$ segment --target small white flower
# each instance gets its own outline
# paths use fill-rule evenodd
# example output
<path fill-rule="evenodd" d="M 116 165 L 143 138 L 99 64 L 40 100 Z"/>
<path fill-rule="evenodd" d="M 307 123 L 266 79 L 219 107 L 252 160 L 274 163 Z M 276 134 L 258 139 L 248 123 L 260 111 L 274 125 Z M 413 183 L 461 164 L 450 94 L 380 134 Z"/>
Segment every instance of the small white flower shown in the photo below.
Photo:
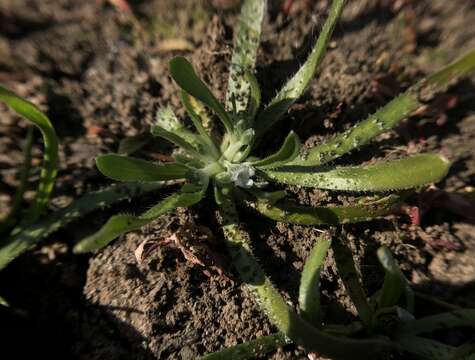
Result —
<path fill-rule="evenodd" d="M 255 169 L 248 163 L 243 163 L 232 167 L 229 171 L 231 179 L 236 186 L 244 188 L 249 188 L 253 186 L 254 182 L 252 178 L 255 174 Z"/>

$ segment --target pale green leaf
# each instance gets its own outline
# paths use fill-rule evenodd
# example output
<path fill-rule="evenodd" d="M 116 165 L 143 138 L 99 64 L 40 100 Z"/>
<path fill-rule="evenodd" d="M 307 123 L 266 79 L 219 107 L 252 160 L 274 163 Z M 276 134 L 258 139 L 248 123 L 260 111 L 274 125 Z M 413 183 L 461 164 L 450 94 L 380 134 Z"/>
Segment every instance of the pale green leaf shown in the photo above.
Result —
<path fill-rule="evenodd" d="M 265 174 L 271 179 L 277 182 L 308 187 L 315 187 L 324 189 L 361 192 L 369 191 L 380 192 L 413 188 L 440 181 L 447 173 L 450 166 L 448 160 L 441 156 L 434 154 L 421 154 L 399 160 L 380 162 L 371 165 L 354 167 L 341 167 L 327 171 L 316 171 L 310 167 L 298 166 L 290 166 L 272 171 L 266 170 Z"/>

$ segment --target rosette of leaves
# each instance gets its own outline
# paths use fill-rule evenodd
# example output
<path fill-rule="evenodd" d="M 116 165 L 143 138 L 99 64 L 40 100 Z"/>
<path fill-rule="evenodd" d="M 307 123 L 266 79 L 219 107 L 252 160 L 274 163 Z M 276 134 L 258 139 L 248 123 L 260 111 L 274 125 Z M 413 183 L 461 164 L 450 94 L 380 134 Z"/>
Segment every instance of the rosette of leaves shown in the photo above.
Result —
<path fill-rule="evenodd" d="M 248 235 L 239 222 L 236 203 L 244 200 L 250 202 L 259 213 L 274 220 L 306 225 L 334 224 L 363 221 L 386 214 L 399 199 L 398 192 L 436 182 L 445 176 L 449 168 L 448 160 L 436 154 L 422 154 L 394 161 L 385 161 L 366 166 L 332 166 L 331 161 L 366 144 L 377 135 L 389 130 L 421 106 L 421 94 L 428 90 L 432 93 L 444 90 L 451 82 L 475 69 L 475 52 L 471 52 L 410 88 L 372 115 L 352 128 L 310 149 L 305 157 L 300 156 L 300 140 L 294 132 L 289 133 L 277 151 L 264 157 L 256 157 L 254 152 L 258 144 L 285 115 L 292 104 L 303 94 L 323 57 L 333 30 L 344 5 L 342 0 L 333 1 L 327 20 L 306 62 L 268 104 L 262 104 L 259 85 L 254 75 L 255 61 L 266 5 L 266 1 L 248 0 L 243 4 L 231 66 L 225 104 L 221 103 L 197 75 L 192 66 L 183 56 L 170 60 L 170 74 L 180 88 L 181 100 L 194 127 L 194 131 L 186 127 L 174 114 L 170 108 L 159 109 L 152 134 L 176 145 L 175 163 L 154 163 L 117 154 L 102 155 L 97 158 L 97 167 L 106 176 L 117 181 L 136 181 L 154 183 L 172 180 L 186 180 L 186 184 L 177 192 L 165 198 L 141 215 L 122 214 L 114 216 L 97 232 L 76 245 L 75 252 L 92 251 L 101 248 L 122 234 L 139 228 L 161 215 L 178 207 L 189 207 L 203 200 L 212 187 L 215 201 L 221 213 L 224 236 L 232 260 L 241 277 L 254 292 L 260 305 L 284 336 L 311 351 L 335 358 L 362 358 L 394 350 L 398 347 L 386 337 L 380 335 L 361 339 L 343 336 L 324 331 L 307 318 L 296 313 L 283 299 L 254 257 Z M 266 186 L 269 182 L 348 192 L 381 194 L 377 201 L 363 201 L 353 206 L 313 207 L 292 204 L 285 200 L 286 191 L 266 192 Z M 214 118 L 221 124 L 220 131 L 212 131 Z M 208 110 L 215 114 L 211 119 Z"/>
<path fill-rule="evenodd" d="M 286 303 L 254 257 L 248 235 L 240 224 L 236 207 L 236 202 L 248 202 L 259 213 L 274 220 L 306 225 L 336 224 L 363 221 L 386 214 L 400 198 L 398 192 L 438 181 L 445 176 L 449 168 L 448 160 L 436 154 L 422 154 L 395 161 L 386 161 L 364 166 L 332 166 L 331 161 L 363 146 L 376 136 L 390 129 L 423 105 L 421 93 L 442 91 L 452 82 L 475 69 L 475 51 L 471 52 L 415 85 L 354 127 L 310 149 L 305 157 L 300 155 L 300 140 L 294 132 L 289 133 L 276 152 L 260 158 L 255 152 L 258 145 L 305 91 L 324 55 L 330 38 L 344 5 L 344 0 L 333 0 L 327 20 L 308 58 L 302 66 L 269 103 L 261 104 L 260 87 L 254 75 L 256 56 L 266 4 L 263 0 L 246 0 L 243 4 L 231 66 L 225 104 L 221 103 L 198 76 L 189 62 L 184 57 L 176 57 L 170 61 L 170 74 L 181 89 L 180 96 L 195 130 L 189 129 L 178 119 L 170 108 L 159 109 L 152 134 L 176 145 L 175 162 L 156 163 L 117 154 L 102 155 L 97 158 L 97 168 L 112 180 L 154 185 L 165 184 L 169 181 L 186 181 L 179 191 L 165 198 L 141 215 L 122 214 L 111 217 L 100 230 L 77 244 L 74 249 L 76 253 L 98 250 L 126 232 L 138 229 L 161 215 L 178 207 L 189 207 L 203 200 L 211 188 L 221 214 L 224 237 L 232 260 L 241 277 L 253 291 L 260 305 L 285 338 L 303 346 L 309 351 L 336 358 L 367 358 L 398 348 L 386 336 L 378 335 L 362 338 L 348 336 L 324 331 L 303 314 L 299 314 Z M 285 200 L 285 191 L 272 192 L 266 191 L 270 182 L 346 192 L 380 194 L 377 200 L 368 201 L 363 198 L 358 204 L 349 206 L 315 207 L 296 205 Z M 222 125 L 216 130 L 213 120 L 217 120 Z"/>

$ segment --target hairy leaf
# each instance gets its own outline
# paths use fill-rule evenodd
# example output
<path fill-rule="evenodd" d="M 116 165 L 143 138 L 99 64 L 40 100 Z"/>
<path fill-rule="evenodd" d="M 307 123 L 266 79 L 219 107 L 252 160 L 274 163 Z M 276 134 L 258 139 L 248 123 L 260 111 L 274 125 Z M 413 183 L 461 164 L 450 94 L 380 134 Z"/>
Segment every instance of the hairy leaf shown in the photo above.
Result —
<path fill-rule="evenodd" d="M 127 181 L 152 182 L 187 178 L 190 171 L 189 168 L 181 164 L 175 163 L 155 164 L 149 161 L 121 155 L 113 154 L 108 154 L 97 157 L 96 164 L 101 173 L 110 178 L 117 181 Z"/>
<path fill-rule="evenodd" d="M 202 102 L 212 109 L 213 109 L 220 119 L 228 133 L 233 133 L 233 129 L 231 120 L 224 108 L 204 83 L 199 79 L 191 65 L 185 57 L 175 57 L 170 62 L 170 68 L 171 76 L 179 86 L 189 94 Z"/>
<path fill-rule="evenodd" d="M 222 192 L 220 198 L 222 202 L 220 207 L 223 220 L 223 229 L 226 243 L 232 260 L 241 278 L 249 287 L 256 297 L 258 302 L 262 308 L 281 332 L 297 344 L 301 345 L 308 351 L 317 351 L 320 355 L 329 357 L 342 358 L 351 353 L 354 359 L 368 359 L 368 348 L 372 348 L 372 354 L 381 354 L 393 349 L 393 345 L 384 338 L 376 337 L 369 337 L 365 339 L 353 339 L 330 335 L 312 326 L 293 311 L 287 304 L 264 272 L 253 254 L 248 234 L 240 227 L 236 209 L 232 197 L 231 188 L 217 189 Z"/>
<path fill-rule="evenodd" d="M 299 304 L 301 311 L 302 317 L 310 323 L 317 327 L 321 327 L 320 290 L 320 269 L 325 259 L 328 250 L 331 244 L 331 239 L 328 234 L 323 234 L 315 240 L 315 244 L 305 262 L 301 277 L 299 292 Z"/>
<path fill-rule="evenodd" d="M 74 201 L 70 205 L 51 214 L 46 219 L 19 230 L 4 243 L 0 243 L 0 270 L 2 269 L 15 258 L 35 244 L 48 236 L 52 233 L 65 226 L 74 220 L 79 218 L 93 211 L 104 208 L 113 204 L 138 195 L 156 190 L 163 187 L 163 183 L 144 184 L 131 183 L 111 186 L 96 192 L 89 193 Z"/>
<path fill-rule="evenodd" d="M 32 103 L 18 96 L 12 92 L 0 86 L 0 100 L 5 102 L 8 105 L 17 113 L 34 124 L 40 131 L 43 137 L 44 145 L 43 163 L 40 175 L 40 180 L 37 191 L 36 196 L 34 201 L 28 210 L 22 223 L 26 225 L 33 223 L 37 220 L 46 205 L 52 191 L 57 172 L 58 144 L 56 133 L 48 117 L 43 113 Z"/>
<path fill-rule="evenodd" d="M 327 47 L 335 26 L 342 12 L 345 0 L 333 0 L 328 17 L 318 38 L 307 60 L 294 76 L 289 80 L 272 100 L 269 106 L 286 101 L 288 105 L 287 109 L 303 94 L 311 80 L 314 76 L 318 67 L 321 62 L 326 51 Z M 269 118 L 264 122 L 260 118 L 256 132 L 258 136 L 262 135 L 276 123 L 284 112 L 282 112 L 279 117 Z"/>
<path fill-rule="evenodd" d="M 245 0 L 241 9 L 241 13 L 239 19 L 239 27 L 237 33 L 236 42 L 231 61 L 230 71 L 226 96 L 226 108 L 229 112 L 236 105 L 236 112 L 242 112 L 248 109 L 252 86 L 246 73 L 252 73 L 254 70 L 257 50 L 259 45 L 263 18 L 265 13 L 266 1 L 262 0 Z"/>
<path fill-rule="evenodd" d="M 421 154 L 399 160 L 380 162 L 368 166 L 348 167 L 342 167 L 327 171 L 313 171 L 311 167 L 299 166 L 289 166 L 272 171 L 267 170 L 263 173 L 276 182 L 307 187 L 315 187 L 325 189 L 362 192 L 367 191 L 380 192 L 412 188 L 439 181 L 447 174 L 450 164 L 444 157 L 434 154 Z"/>
<path fill-rule="evenodd" d="M 285 164 L 291 161 L 299 154 L 300 148 L 300 141 L 297 135 L 292 131 L 291 131 L 287 137 L 279 150 L 275 153 L 263 159 L 258 160 L 252 163 L 252 165 L 258 168 L 263 169 L 272 168 L 276 168 Z"/>
<path fill-rule="evenodd" d="M 187 207 L 195 204 L 203 198 L 207 183 L 200 185 L 188 184 L 183 186 L 180 192 L 169 196 L 147 211 L 139 216 L 124 214 L 112 216 L 107 222 L 99 231 L 77 243 L 73 249 L 73 253 L 82 253 L 97 250 L 103 248 L 113 240 L 123 234 L 131 231 L 136 230 L 160 216 L 178 207 Z"/>
<path fill-rule="evenodd" d="M 180 136 L 161 127 L 157 125 L 154 125 L 151 130 L 152 135 L 160 137 L 174 144 L 187 153 L 191 156 L 197 159 L 201 159 L 205 156 L 199 152 L 196 147 Z"/>
<path fill-rule="evenodd" d="M 302 225 L 319 225 L 323 224 L 334 225 L 345 223 L 351 223 L 368 221 L 381 216 L 387 215 L 396 204 L 402 200 L 400 196 L 396 195 L 390 195 L 369 203 L 344 206 L 310 206 L 296 205 L 290 202 L 281 201 L 275 204 L 270 204 L 267 200 L 259 199 L 255 202 L 254 207 L 261 214 L 273 220 L 288 223 Z"/>
<path fill-rule="evenodd" d="M 424 105 L 420 99 L 424 93 L 428 92 L 433 95 L 444 90 L 457 79 L 467 75 L 475 70 L 475 50 L 472 50 L 452 63 L 444 67 L 432 75 L 414 85 L 365 120 L 361 122 L 354 127 L 311 149 L 305 159 L 300 159 L 294 162 L 295 165 L 317 166 L 326 163 L 366 144 L 372 139 L 378 135 L 391 129 L 417 109 Z"/>
<path fill-rule="evenodd" d="M 281 333 L 277 333 L 271 335 L 259 337 L 253 340 L 230 347 L 211 354 L 206 355 L 200 358 L 200 360 L 242 360 L 253 359 L 260 356 L 263 356 L 276 349 L 289 343 Z"/>

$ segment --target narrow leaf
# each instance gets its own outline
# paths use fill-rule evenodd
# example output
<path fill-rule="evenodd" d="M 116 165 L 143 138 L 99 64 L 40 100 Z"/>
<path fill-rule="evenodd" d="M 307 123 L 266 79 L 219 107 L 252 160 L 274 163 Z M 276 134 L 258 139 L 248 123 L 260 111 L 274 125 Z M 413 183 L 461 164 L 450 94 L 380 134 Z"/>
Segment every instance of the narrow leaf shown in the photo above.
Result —
<path fill-rule="evenodd" d="M 40 215 L 47 203 L 54 185 L 54 181 L 56 177 L 57 171 L 58 145 L 57 137 L 54 129 L 48 117 L 39 110 L 35 105 L 24 99 L 16 95 L 12 92 L 0 86 L 0 100 L 5 102 L 9 106 L 17 113 L 38 127 L 43 137 L 44 145 L 43 163 L 40 175 L 40 180 L 34 201 L 28 210 L 22 223 L 28 225 L 36 221 Z"/>
<path fill-rule="evenodd" d="M 342 12 L 345 0 L 333 0 L 328 17 L 318 38 L 307 60 L 294 76 L 289 80 L 272 100 L 269 105 L 270 106 L 285 100 L 289 100 L 288 104 L 289 106 L 299 98 L 303 94 L 311 80 L 314 76 L 323 58 L 335 26 Z M 264 123 L 259 123 L 259 128 L 257 132 L 258 136 L 262 135 L 276 123 L 281 117 L 275 117 Z"/>
<path fill-rule="evenodd" d="M 219 153 L 215 144 L 210 134 L 206 130 L 203 124 L 203 120 L 200 116 L 195 110 L 195 107 L 189 94 L 182 90 L 180 93 L 182 102 L 196 129 L 198 131 L 209 150 L 209 151 L 215 155 L 215 157 L 219 158 Z"/>
<path fill-rule="evenodd" d="M 77 243 L 73 249 L 73 253 L 80 253 L 89 252 L 103 248 L 113 240 L 123 234 L 131 231 L 136 230 L 160 216 L 178 207 L 187 207 L 195 204 L 203 198 L 207 183 L 201 186 L 188 184 L 183 186 L 180 192 L 169 196 L 147 211 L 139 216 L 128 215 L 126 214 L 112 216 L 107 222 L 99 231 Z"/>
<path fill-rule="evenodd" d="M 283 144 L 279 150 L 275 153 L 263 159 L 253 162 L 252 165 L 256 167 L 261 169 L 276 168 L 285 164 L 293 160 L 299 154 L 300 148 L 300 141 L 297 135 L 292 131 L 291 131 L 285 140 Z"/>
<path fill-rule="evenodd" d="M 231 111 L 235 103 L 236 107 L 236 112 L 242 112 L 248 109 L 252 85 L 245 73 L 253 73 L 256 60 L 256 55 L 259 44 L 263 18 L 265 13 L 266 1 L 262 0 L 245 0 L 241 9 L 239 20 L 239 26 L 231 62 L 227 93 L 226 94 L 226 110 Z"/>
<path fill-rule="evenodd" d="M 325 259 L 328 250 L 331 244 L 331 239 L 328 234 L 322 234 L 316 241 L 308 257 L 305 262 L 301 277 L 299 292 L 299 304 L 301 311 L 302 317 L 310 323 L 317 327 L 321 327 L 320 290 L 320 269 Z"/>
<path fill-rule="evenodd" d="M 325 224 L 332 225 L 336 225 L 344 223 L 352 223 L 368 221 L 378 217 L 387 215 L 395 205 L 401 201 L 403 197 L 396 195 L 390 195 L 369 203 L 346 206 L 317 206 L 317 207 L 297 205 L 289 202 L 281 201 L 274 205 L 271 204 L 267 201 L 260 199 L 256 201 L 253 207 L 260 213 L 265 216 L 276 221 L 301 225 L 320 225 Z"/>
<path fill-rule="evenodd" d="M 197 149 L 195 146 L 185 140 L 184 138 L 157 125 L 154 125 L 151 130 L 152 135 L 160 137 L 174 144 L 194 158 L 200 159 L 204 157 Z"/>
<path fill-rule="evenodd" d="M 311 167 L 299 166 L 290 166 L 273 171 L 266 170 L 265 173 L 268 177 L 276 182 L 307 187 L 315 187 L 325 189 L 362 192 L 366 191 L 381 192 L 413 188 L 440 181 L 447 173 L 450 166 L 448 160 L 441 156 L 434 154 L 421 154 L 399 160 L 380 162 L 372 165 L 356 167 L 342 167 L 327 171 L 314 171 Z"/>
<path fill-rule="evenodd" d="M 422 94 L 429 92 L 433 95 L 446 90 L 448 86 L 458 79 L 469 74 L 475 70 L 475 50 L 472 50 L 452 63 L 444 67 L 432 75 L 412 86 L 405 92 L 390 102 L 365 120 L 361 122 L 354 127 L 311 149 L 305 159 L 295 161 L 295 165 L 301 165 L 314 166 L 326 163 L 366 144 L 378 135 L 389 130 L 424 104 L 419 100 Z"/>
<path fill-rule="evenodd" d="M 257 299 L 258 303 L 281 332 L 295 343 L 302 346 L 308 351 L 315 351 L 322 356 L 337 358 L 345 358 L 350 352 L 354 359 L 368 359 L 368 348 L 373 355 L 385 353 L 395 348 L 390 342 L 380 337 L 370 337 L 363 339 L 354 339 L 331 335 L 314 327 L 296 313 L 284 300 L 265 273 L 253 254 L 249 236 L 240 226 L 236 208 L 232 196 L 232 190 L 227 187 L 216 189 L 222 193 L 219 197 L 221 201 L 220 210 L 222 217 L 225 242 L 230 254 L 231 259 L 241 278 L 245 282 Z"/>
<path fill-rule="evenodd" d="M 163 186 L 161 183 L 143 184 L 130 183 L 111 186 L 96 192 L 89 193 L 74 201 L 70 205 L 51 214 L 44 220 L 29 226 L 23 229 L 14 230 L 15 235 L 11 236 L 4 244 L 0 243 L 0 270 L 9 264 L 12 260 L 37 243 L 59 229 L 65 226 L 71 222 L 93 211 L 104 208 L 116 203 L 147 192 L 155 191 Z"/>
<path fill-rule="evenodd" d="M 332 243 L 333 254 L 338 272 L 347 292 L 355 306 L 362 321 L 367 329 L 371 330 L 373 325 L 373 311 L 369 303 L 359 278 L 353 258 L 353 252 L 346 243 L 346 239 L 343 234 L 338 234 Z"/>
<path fill-rule="evenodd" d="M 100 155 L 96 160 L 96 164 L 101 173 L 110 178 L 117 181 L 127 181 L 152 182 L 187 178 L 190 171 L 190 169 L 183 165 L 177 163 L 155 164 L 149 161 L 115 154 Z"/>
<path fill-rule="evenodd" d="M 249 103 L 246 111 L 248 119 L 252 124 L 260 106 L 261 100 L 261 90 L 258 82 L 255 76 L 251 72 L 246 72 L 246 77 L 248 82 L 250 86 L 250 94 Z"/>
<path fill-rule="evenodd" d="M 206 355 L 200 358 L 200 360 L 241 360 L 254 359 L 258 357 L 264 356 L 268 353 L 276 349 L 289 343 L 281 332 L 266 336 L 262 336 L 250 341 L 236 345 L 214 353 Z"/>
<path fill-rule="evenodd" d="M 213 110 L 219 117 L 228 133 L 232 133 L 233 131 L 231 119 L 221 104 L 216 98 L 205 84 L 199 79 L 191 65 L 185 57 L 175 57 L 170 62 L 170 68 L 171 76 L 180 87 L 192 96 L 201 101 Z"/>
<path fill-rule="evenodd" d="M 401 297 L 405 293 L 406 295 L 406 306 L 409 312 L 413 312 L 413 301 L 414 295 L 406 279 L 392 255 L 390 251 L 387 247 L 383 246 L 377 250 L 377 257 L 385 272 L 384 282 L 378 302 L 379 308 L 391 307 L 397 305 Z"/>

